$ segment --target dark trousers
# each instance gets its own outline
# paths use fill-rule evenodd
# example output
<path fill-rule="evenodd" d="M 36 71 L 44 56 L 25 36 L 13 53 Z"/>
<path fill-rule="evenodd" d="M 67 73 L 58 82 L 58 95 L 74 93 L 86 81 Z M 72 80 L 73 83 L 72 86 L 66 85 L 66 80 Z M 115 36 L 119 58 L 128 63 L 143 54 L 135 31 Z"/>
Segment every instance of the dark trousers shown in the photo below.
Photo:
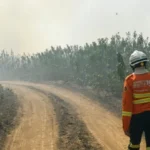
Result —
<path fill-rule="evenodd" d="M 141 148 L 139 147 L 141 140 L 142 134 L 144 131 L 145 135 L 146 145 L 147 149 L 150 148 L 150 111 L 145 111 L 147 112 L 139 113 L 141 114 L 132 115 L 130 126 L 130 143 L 128 149 L 131 150 L 138 150 Z"/>

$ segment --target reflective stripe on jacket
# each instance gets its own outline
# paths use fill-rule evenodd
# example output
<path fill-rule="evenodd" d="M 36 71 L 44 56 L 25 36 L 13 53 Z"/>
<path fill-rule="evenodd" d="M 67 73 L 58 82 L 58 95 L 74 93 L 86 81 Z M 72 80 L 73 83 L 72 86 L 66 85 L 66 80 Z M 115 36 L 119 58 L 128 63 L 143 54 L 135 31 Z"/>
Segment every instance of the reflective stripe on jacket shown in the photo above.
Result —
<path fill-rule="evenodd" d="M 124 87 L 122 103 L 122 115 L 123 127 L 124 131 L 127 131 L 129 128 L 131 118 L 132 114 L 137 114 L 141 113 L 145 111 L 150 111 L 150 73 L 146 73 L 142 74 L 132 74 L 127 77 L 124 82 Z"/>

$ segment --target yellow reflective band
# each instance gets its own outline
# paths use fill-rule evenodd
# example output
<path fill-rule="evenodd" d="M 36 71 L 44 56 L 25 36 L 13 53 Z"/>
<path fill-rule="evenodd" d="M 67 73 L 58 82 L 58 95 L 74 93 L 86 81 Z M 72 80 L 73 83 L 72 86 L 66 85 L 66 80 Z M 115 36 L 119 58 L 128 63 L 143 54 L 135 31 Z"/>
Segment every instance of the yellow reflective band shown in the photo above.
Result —
<path fill-rule="evenodd" d="M 122 111 L 122 116 L 131 116 L 132 114 L 132 112 Z"/>
<path fill-rule="evenodd" d="M 147 147 L 146 150 L 150 150 L 150 147 Z"/>
<path fill-rule="evenodd" d="M 150 93 L 147 93 L 143 94 L 133 94 L 134 98 L 141 98 L 150 97 Z"/>
<path fill-rule="evenodd" d="M 150 98 L 144 98 L 146 99 L 135 100 L 134 99 L 133 104 L 139 104 L 146 103 L 150 102 Z"/>
<path fill-rule="evenodd" d="M 130 142 L 130 147 L 133 148 L 140 148 L 140 145 L 134 145 L 131 143 Z"/>

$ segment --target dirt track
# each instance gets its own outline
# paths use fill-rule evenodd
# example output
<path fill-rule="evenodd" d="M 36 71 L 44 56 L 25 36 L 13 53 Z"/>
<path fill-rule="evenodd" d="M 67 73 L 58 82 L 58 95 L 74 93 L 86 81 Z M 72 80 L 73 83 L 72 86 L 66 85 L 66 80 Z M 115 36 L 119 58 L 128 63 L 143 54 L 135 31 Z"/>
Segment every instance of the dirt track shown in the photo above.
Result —
<path fill-rule="evenodd" d="M 17 94 L 19 98 L 21 104 L 20 113 L 20 122 L 19 124 L 13 132 L 9 135 L 6 143 L 5 150 L 56 150 L 56 145 L 57 129 L 54 112 L 52 107 L 48 102 L 48 100 L 46 96 L 42 94 L 27 88 L 23 87 L 18 87 L 13 85 L 11 87 Z"/>
<path fill-rule="evenodd" d="M 123 135 L 121 124 L 121 120 L 99 105 L 95 102 L 79 93 L 75 93 L 69 90 L 68 90 L 50 85 L 51 86 L 40 84 L 36 84 L 21 82 L 8 82 L 11 84 L 15 84 L 33 87 L 41 90 L 48 93 L 52 93 L 62 98 L 68 103 L 72 106 L 74 107 L 78 114 L 85 123 L 89 131 L 90 131 L 97 141 L 97 142 L 101 144 L 104 150 L 123 150 L 127 149 L 128 138 Z M 19 88 L 18 90 L 21 95 L 26 93 L 28 95 L 23 97 L 26 98 L 27 102 L 24 102 L 23 105 L 29 105 L 25 107 L 30 106 L 32 102 L 28 99 L 28 96 L 32 95 L 33 97 L 32 101 L 33 99 L 34 103 L 37 99 L 39 101 L 36 105 L 42 106 L 46 109 L 44 105 L 45 103 L 40 100 L 43 95 L 36 93 L 38 95 L 34 95 L 35 92 L 31 91 L 28 89 L 22 87 L 21 89 Z M 19 135 L 20 130 L 24 127 L 24 123 L 24 122 L 28 120 L 24 119 L 21 124 L 22 124 L 18 131 L 15 131 L 14 137 L 16 141 L 17 144 L 13 146 L 16 147 L 20 145 L 17 142 L 17 138 L 22 137 L 20 138 L 25 138 L 26 133 L 23 132 L 23 135 Z M 26 142 L 25 141 L 22 145 L 30 146 L 33 144 L 34 146 L 34 142 L 33 142 L 26 144 Z M 54 128 L 52 132 L 52 127 L 50 129 L 46 129 L 45 131 L 51 129 L 52 134 L 55 134 L 56 130 L 55 132 Z M 40 124 L 39 123 L 39 128 L 44 129 L 44 127 L 40 126 Z M 50 140 L 55 141 L 55 138 Z M 35 135 L 37 135 L 36 131 L 35 130 Z M 56 142 L 51 142 L 53 143 L 52 146 Z M 25 128 L 29 129 L 29 127 L 25 127 Z M 33 150 L 35 149 L 37 150 L 36 146 Z M 41 114 L 41 116 L 43 115 L 45 114 Z M 39 131 L 40 135 L 41 131 Z M 42 136 L 41 134 L 39 138 Z M 12 149 L 10 150 L 14 150 L 16 149 Z M 22 96 L 21 99 L 23 100 Z M 16 133 L 18 136 L 15 135 Z M 38 110 L 37 113 L 39 113 Z M 42 116 L 41 119 L 43 119 Z M 26 149 L 28 149 L 27 146 Z M 37 124 L 36 120 L 35 121 Z"/>

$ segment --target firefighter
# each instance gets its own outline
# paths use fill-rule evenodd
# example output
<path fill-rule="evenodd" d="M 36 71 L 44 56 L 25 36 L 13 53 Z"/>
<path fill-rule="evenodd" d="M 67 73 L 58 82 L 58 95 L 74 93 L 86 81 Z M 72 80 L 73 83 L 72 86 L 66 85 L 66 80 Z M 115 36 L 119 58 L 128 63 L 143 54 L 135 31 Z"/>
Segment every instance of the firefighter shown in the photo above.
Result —
<path fill-rule="evenodd" d="M 130 140 L 130 142 L 128 146 L 128 150 L 140 150 L 140 144 L 143 131 L 145 135 L 146 145 L 146 150 L 150 150 L 150 74 L 147 69 L 147 62 L 149 61 L 146 55 L 146 54 L 141 51 L 135 50 L 131 55 L 129 59 L 129 62 L 131 67 L 133 71 L 133 73 L 126 77 L 126 78 L 124 82 L 124 88 L 122 102 L 122 116 L 123 128 L 125 135 L 129 136 Z"/>

